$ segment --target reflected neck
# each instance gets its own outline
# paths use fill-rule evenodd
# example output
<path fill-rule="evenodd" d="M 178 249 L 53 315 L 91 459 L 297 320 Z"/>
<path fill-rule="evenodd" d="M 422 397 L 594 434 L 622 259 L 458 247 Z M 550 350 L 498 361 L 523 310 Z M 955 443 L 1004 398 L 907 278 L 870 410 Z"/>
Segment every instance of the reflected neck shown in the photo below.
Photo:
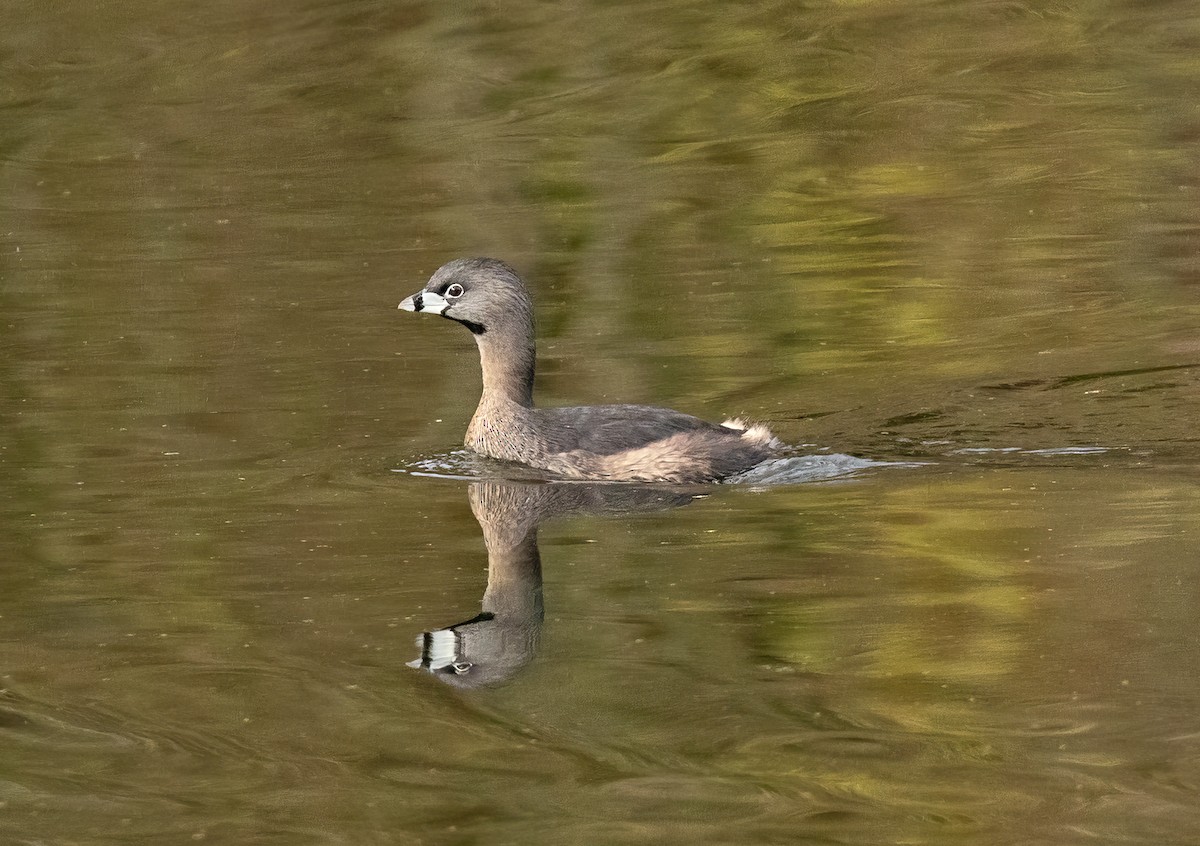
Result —
<path fill-rule="evenodd" d="M 494 614 L 497 620 L 510 625 L 537 626 L 543 619 L 542 574 L 535 530 L 514 546 L 498 544 L 488 537 L 487 527 L 484 527 L 485 541 L 488 551 L 488 583 L 482 602 L 482 611 Z"/>

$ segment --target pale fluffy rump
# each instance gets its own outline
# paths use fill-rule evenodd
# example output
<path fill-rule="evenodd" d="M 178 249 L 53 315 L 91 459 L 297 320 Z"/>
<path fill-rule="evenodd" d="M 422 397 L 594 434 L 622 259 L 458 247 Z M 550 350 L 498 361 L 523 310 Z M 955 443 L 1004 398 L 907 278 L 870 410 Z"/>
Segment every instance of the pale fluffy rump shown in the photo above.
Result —
<path fill-rule="evenodd" d="M 762 425 L 750 425 L 739 418 L 731 418 L 722 422 L 721 426 L 740 432 L 742 440 L 774 449 L 781 446 L 781 442 L 776 439 L 768 428 Z"/>

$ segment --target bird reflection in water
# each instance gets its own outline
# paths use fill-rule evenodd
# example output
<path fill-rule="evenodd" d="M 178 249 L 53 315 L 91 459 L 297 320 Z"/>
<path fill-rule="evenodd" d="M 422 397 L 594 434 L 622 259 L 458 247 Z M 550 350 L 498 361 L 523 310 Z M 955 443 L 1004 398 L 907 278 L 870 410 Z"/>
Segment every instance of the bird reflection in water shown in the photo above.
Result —
<path fill-rule="evenodd" d="M 541 566 L 536 534 L 541 523 L 551 518 L 578 513 L 621 514 L 662 510 L 684 505 L 705 494 L 696 490 L 605 484 L 563 483 L 527 483 L 499 480 L 471 482 L 468 491 L 471 509 L 481 527 L 488 556 L 488 579 L 480 613 L 460 623 L 424 633 L 416 640 L 422 655 L 407 666 L 426 669 L 446 683 L 463 688 L 474 688 L 506 681 L 528 664 L 537 652 L 544 615 Z"/>

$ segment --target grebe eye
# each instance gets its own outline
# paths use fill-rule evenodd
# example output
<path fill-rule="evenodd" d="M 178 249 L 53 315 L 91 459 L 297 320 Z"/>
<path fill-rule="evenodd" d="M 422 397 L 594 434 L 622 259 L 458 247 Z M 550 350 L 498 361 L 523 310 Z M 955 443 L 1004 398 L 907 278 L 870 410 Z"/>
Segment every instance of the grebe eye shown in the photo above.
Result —
<path fill-rule="evenodd" d="M 446 290 L 444 296 L 447 299 L 456 299 L 462 296 L 464 292 L 464 288 L 458 283 L 453 283 Z"/>

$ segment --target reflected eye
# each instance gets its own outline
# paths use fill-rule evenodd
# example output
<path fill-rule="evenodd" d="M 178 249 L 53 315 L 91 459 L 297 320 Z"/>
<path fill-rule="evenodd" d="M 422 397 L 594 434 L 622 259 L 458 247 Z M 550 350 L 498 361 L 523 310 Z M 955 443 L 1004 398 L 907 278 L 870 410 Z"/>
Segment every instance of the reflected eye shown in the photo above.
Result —
<path fill-rule="evenodd" d="M 460 284 L 454 283 L 449 286 L 444 293 L 444 297 L 447 299 L 456 299 L 462 296 L 464 289 Z"/>

